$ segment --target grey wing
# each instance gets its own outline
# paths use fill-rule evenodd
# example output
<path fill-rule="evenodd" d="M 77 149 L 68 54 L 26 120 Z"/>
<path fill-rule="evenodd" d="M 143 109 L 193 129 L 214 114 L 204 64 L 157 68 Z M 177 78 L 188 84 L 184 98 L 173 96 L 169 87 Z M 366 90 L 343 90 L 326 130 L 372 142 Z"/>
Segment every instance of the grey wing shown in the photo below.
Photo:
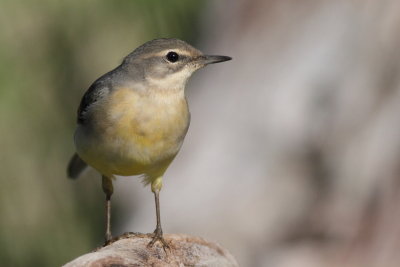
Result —
<path fill-rule="evenodd" d="M 85 115 L 91 105 L 95 103 L 100 99 L 107 95 L 112 88 L 114 83 L 115 83 L 115 79 L 121 76 L 121 69 L 119 65 L 118 67 L 102 76 L 93 83 L 85 93 L 81 101 L 78 109 L 77 120 L 78 124 L 85 124 Z"/>
<path fill-rule="evenodd" d="M 104 84 L 104 83 L 100 81 L 95 81 L 89 88 L 84 95 L 80 103 L 77 114 L 77 123 L 80 124 L 84 124 L 85 122 L 85 115 L 90 106 L 96 102 L 100 99 L 108 92 L 108 88 Z"/>

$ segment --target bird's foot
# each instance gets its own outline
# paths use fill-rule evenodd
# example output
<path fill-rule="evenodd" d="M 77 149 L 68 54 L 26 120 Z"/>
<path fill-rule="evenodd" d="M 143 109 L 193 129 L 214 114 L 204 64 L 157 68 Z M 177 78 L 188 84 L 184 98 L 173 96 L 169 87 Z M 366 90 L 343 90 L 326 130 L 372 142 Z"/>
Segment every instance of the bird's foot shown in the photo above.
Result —
<path fill-rule="evenodd" d="M 170 247 L 163 237 L 163 234 L 162 229 L 157 227 L 153 234 L 152 235 L 152 239 L 147 246 L 150 248 L 151 247 L 156 243 L 154 242 L 160 241 L 163 247 L 164 251 L 167 249 L 170 249 Z"/>
<path fill-rule="evenodd" d="M 113 239 L 111 233 L 106 233 L 105 237 L 105 241 L 103 245 L 103 247 L 104 247 L 112 243 Z"/>

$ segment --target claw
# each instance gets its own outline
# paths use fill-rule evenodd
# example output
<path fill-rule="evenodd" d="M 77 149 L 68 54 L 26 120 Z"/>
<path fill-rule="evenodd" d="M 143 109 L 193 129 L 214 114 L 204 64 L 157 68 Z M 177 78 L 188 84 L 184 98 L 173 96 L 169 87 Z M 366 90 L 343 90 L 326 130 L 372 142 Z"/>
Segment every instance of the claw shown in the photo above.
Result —
<path fill-rule="evenodd" d="M 156 243 L 154 242 L 160 241 L 162 245 L 165 252 L 166 252 L 166 249 L 170 249 L 170 247 L 163 237 L 163 233 L 161 229 L 156 229 L 153 234 L 153 238 L 152 239 L 147 246 L 150 248 Z"/>

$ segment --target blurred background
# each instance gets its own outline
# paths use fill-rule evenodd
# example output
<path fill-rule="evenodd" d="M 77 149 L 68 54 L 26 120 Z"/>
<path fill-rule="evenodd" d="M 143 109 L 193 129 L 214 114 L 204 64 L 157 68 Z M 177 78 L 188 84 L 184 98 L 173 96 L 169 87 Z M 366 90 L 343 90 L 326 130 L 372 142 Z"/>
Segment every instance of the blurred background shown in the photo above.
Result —
<path fill-rule="evenodd" d="M 174 37 L 184 39 L 206 53 L 233 56 L 233 61 L 208 67 L 196 73 L 189 83 L 187 93 L 192 115 L 192 122 L 182 150 L 166 174 L 161 195 L 161 209 L 164 232 L 193 234 L 216 241 L 232 252 L 241 266 L 307 267 L 344 266 L 400 266 L 400 100 L 400 2 L 393 0 L 318 0 L 296 0 L 146 1 L 99 1 L 1 0 L 0 7 L 0 143 L 1 148 L 0 203 L 0 263 L 5 266 L 58 266 L 101 245 L 104 233 L 104 199 L 98 174 L 92 170 L 76 181 L 66 179 L 65 167 L 74 151 L 73 140 L 77 106 L 84 92 L 96 78 L 119 64 L 124 56 L 146 41 L 161 37 Z M 150 189 L 141 187 L 139 179 L 118 178 L 113 199 L 113 233 L 117 235 L 127 231 L 152 232 L 155 226 L 155 209 Z"/>

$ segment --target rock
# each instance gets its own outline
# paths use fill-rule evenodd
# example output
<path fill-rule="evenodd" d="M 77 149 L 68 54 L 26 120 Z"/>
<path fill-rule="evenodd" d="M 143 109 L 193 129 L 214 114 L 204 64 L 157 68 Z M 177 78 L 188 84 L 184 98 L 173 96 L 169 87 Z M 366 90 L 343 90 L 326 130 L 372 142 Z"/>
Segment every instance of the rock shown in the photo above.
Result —
<path fill-rule="evenodd" d="M 164 250 L 160 242 L 156 242 L 152 248 L 146 247 L 151 239 L 151 235 L 147 234 L 129 233 L 114 239 L 109 245 L 100 248 L 90 253 L 81 256 L 64 265 L 64 267 L 139 267 L 143 266 L 162 267 L 204 266 L 217 267 L 239 267 L 233 256 L 225 249 L 216 243 L 207 241 L 201 238 L 180 234 L 165 234 L 164 237 L 170 247 Z"/>

